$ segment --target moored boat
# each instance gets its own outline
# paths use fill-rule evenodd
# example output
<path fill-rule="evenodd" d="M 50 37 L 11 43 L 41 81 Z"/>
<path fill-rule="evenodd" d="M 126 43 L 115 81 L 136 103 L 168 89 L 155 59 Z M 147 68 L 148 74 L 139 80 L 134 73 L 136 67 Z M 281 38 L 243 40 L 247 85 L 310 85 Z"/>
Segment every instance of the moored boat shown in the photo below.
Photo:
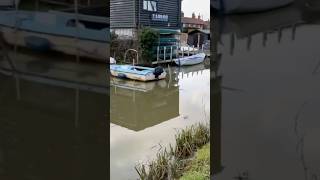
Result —
<path fill-rule="evenodd" d="M 109 24 L 107 22 L 108 18 L 104 17 L 80 14 L 76 15 L 75 13 L 51 11 L 47 12 L 35 12 L 19 10 L 18 11 L 12 10 L 4 10 L 0 12 L 0 29 L 6 42 L 11 45 L 26 47 L 35 50 L 52 50 L 61 52 L 66 54 L 97 59 L 104 61 L 108 56 L 108 51 L 106 51 L 109 45 Z"/>
<path fill-rule="evenodd" d="M 150 81 L 163 79 L 166 77 L 166 73 L 164 69 L 161 67 L 152 68 L 139 66 L 129 65 L 110 65 L 110 71 L 111 75 L 117 77 L 122 78 L 126 78 L 134 80 L 145 81 Z"/>
<path fill-rule="evenodd" d="M 180 58 L 174 60 L 174 61 L 178 66 L 191 65 L 199 64 L 203 62 L 206 56 L 206 54 L 204 53 L 198 53 L 200 54 L 196 54 L 191 56 L 187 56 Z"/>

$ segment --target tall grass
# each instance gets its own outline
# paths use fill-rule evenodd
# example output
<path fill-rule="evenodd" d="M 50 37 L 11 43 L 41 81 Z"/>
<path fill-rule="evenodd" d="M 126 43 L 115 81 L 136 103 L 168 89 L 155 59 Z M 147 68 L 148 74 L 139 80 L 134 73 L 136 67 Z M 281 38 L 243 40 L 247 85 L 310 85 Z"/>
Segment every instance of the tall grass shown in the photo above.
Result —
<path fill-rule="evenodd" d="M 201 123 L 194 125 L 178 131 L 175 137 L 175 146 L 169 145 L 169 150 L 165 149 L 159 151 L 156 156 L 155 160 L 149 162 L 145 164 L 138 164 L 135 168 L 141 180 L 161 180 L 174 179 L 179 178 L 182 174 L 183 170 L 186 165 L 194 155 L 197 150 L 198 149 L 210 141 L 210 131 L 209 124 L 204 124 Z"/>

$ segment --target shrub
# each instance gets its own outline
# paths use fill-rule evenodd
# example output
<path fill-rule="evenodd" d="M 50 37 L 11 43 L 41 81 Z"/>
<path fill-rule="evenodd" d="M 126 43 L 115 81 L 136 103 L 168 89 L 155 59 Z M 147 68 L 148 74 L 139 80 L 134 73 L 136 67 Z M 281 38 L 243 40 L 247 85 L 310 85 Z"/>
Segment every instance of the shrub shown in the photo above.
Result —
<path fill-rule="evenodd" d="M 140 43 L 142 61 L 145 63 L 150 64 L 152 63 L 153 59 L 155 59 L 155 56 L 153 51 L 153 47 L 158 43 L 159 39 L 159 33 L 151 28 L 147 27 L 142 29 L 139 35 L 139 45 Z"/>

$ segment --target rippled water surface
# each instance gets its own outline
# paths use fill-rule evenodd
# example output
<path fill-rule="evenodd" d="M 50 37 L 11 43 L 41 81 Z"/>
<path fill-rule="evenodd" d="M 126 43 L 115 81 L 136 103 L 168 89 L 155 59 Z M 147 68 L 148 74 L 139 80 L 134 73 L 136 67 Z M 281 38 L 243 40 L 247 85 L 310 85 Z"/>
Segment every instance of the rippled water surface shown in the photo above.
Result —
<path fill-rule="evenodd" d="M 120 80 L 115 78 L 111 78 L 110 99 L 111 106 L 110 143 L 110 151 L 111 179 L 119 180 L 124 179 L 133 179 L 138 178 L 134 168 L 136 164 L 150 160 L 155 157 L 155 155 L 161 146 L 166 146 L 170 143 L 174 143 L 174 137 L 177 130 L 199 122 L 208 122 L 210 114 L 210 70 L 203 64 L 182 68 L 172 67 L 168 69 L 168 79 L 160 81 L 147 83 Z"/>
<path fill-rule="evenodd" d="M 320 104 L 320 22 L 316 15 L 308 11 L 294 7 L 288 7 L 271 12 L 249 15 L 240 15 L 226 18 L 220 26 L 221 39 L 218 46 L 220 65 L 217 69 L 214 91 L 216 92 L 213 104 L 214 114 L 217 126 L 212 130 L 218 132 L 215 138 L 215 160 L 216 180 L 246 179 L 255 180 L 282 180 L 286 179 L 295 180 L 314 180 L 320 178 L 320 146 L 319 142 L 320 114 L 319 110 Z"/>

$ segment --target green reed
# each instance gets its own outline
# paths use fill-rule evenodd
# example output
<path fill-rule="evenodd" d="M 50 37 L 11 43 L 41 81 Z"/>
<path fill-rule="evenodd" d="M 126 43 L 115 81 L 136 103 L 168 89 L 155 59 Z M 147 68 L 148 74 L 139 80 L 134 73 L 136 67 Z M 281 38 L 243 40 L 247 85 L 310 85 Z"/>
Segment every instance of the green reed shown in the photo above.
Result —
<path fill-rule="evenodd" d="M 141 180 L 161 180 L 174 179 L 179 178 L 182 174 L 183 170 L 186 165 L 194 155 L 197 150 L 210 141 L 210 131 L 209 124 L 205 123 L 206 124 L 201 123 L 194 125 L 178 131 L 175 137 L 175 146 L 169 145 L 169 150 L 165 149 L 159 151 L 156 156 L 154 160 L 144 164 L 140 164 L 135 166 L 135 170 L 136 170 Z"/>

